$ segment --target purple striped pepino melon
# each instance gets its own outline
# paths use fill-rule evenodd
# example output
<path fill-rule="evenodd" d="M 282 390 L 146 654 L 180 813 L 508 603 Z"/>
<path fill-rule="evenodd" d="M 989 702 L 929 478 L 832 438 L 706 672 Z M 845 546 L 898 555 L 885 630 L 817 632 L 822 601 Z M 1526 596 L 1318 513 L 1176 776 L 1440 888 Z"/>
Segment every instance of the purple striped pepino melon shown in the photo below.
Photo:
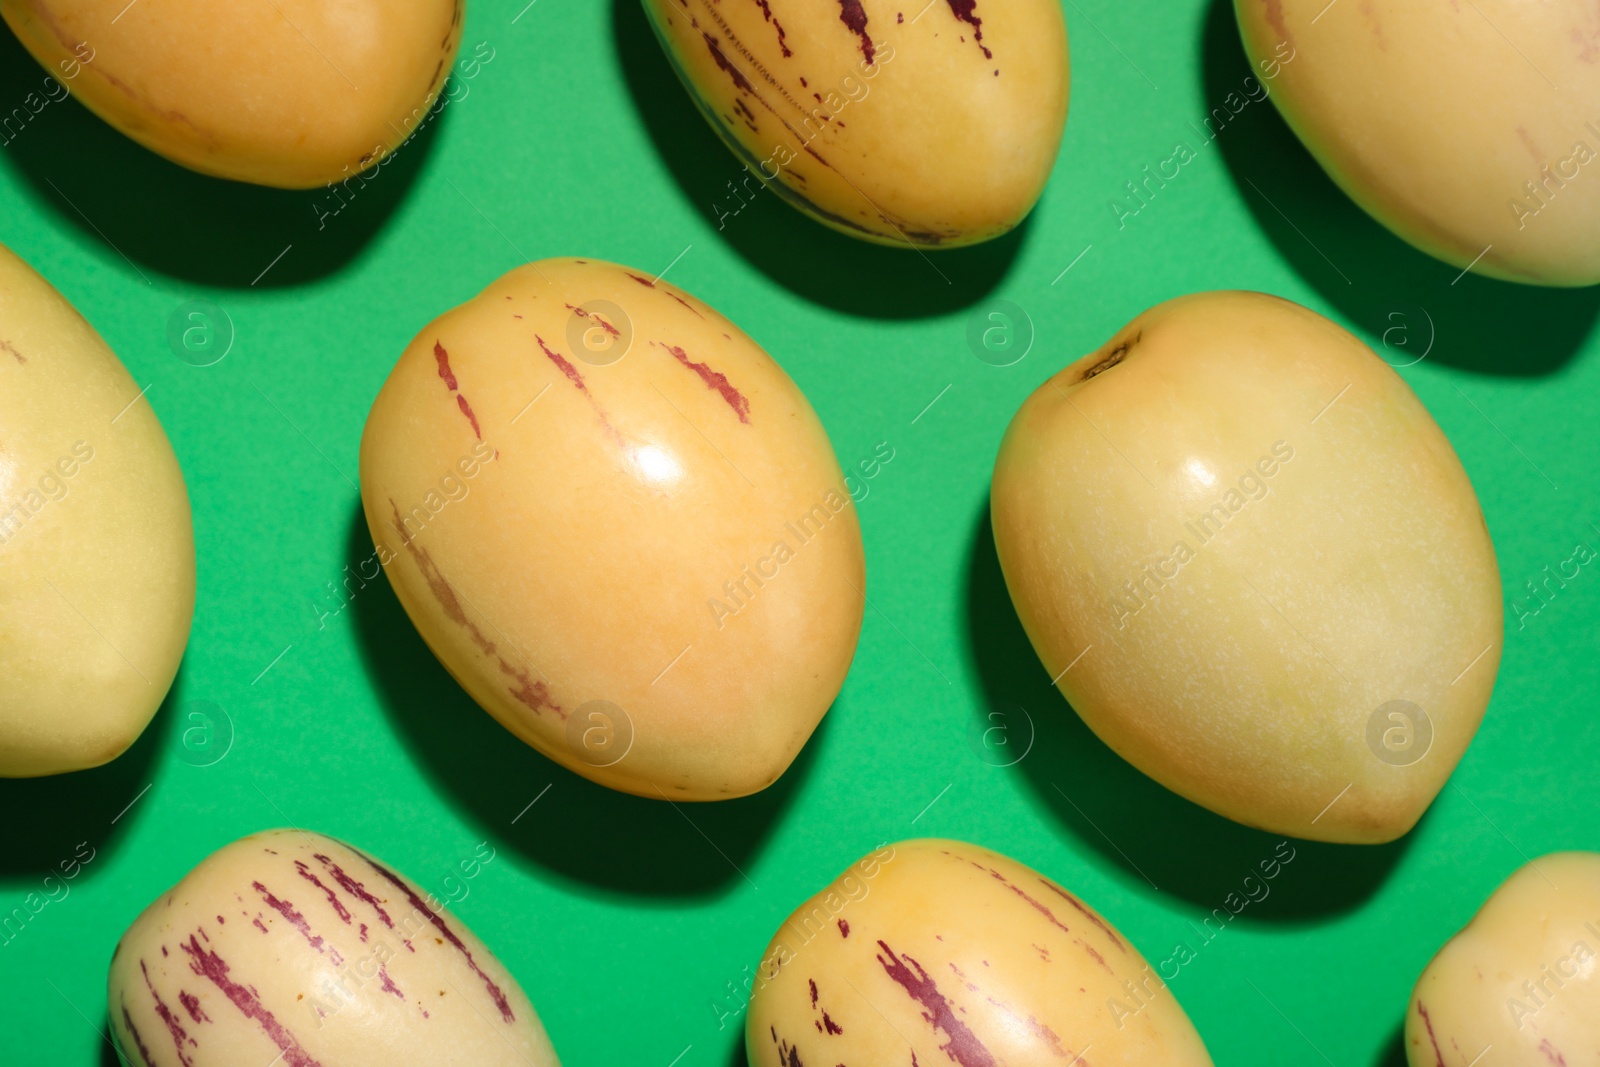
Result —
<path fill-rule="evenodd" d="M 969 843 L 932 839 L 903 842 L 870 852 L 792 914 L 775 936 L 757 971 L 745 1037 L 750 1067 L 852 1064 L 975 1067 L 1210 1067 L 1212 1059 L 1167 984 L 1183 961 L 1170 958 L 1154 969 L 1104 917 L 1054 881 L 1015 861 Z"/>
<path fill-rule="evenodd" d="M 762 186 L 829 227 L 870 242 L 902 247 L 953 248 L 993 239 L 1019 224 L 1041 195 L 1056 160 L 1067 116 L 1069 89 L 1067 33 L 1059 0 L 941 0 L 904 4 L 887 0 L 644 0 L 644 6 L 671 62 L 700 111 L 745 168 L 729 163 L 729 203 L 758 193 Z M 730 212 L 715 208 L 722 229 Z"/>
<path fill-rule="evenodd" d="M 332 838 L 287 828 L 249 835 L 212 854 L 141 914 L 123 936 L 112 958 L 107 1002 L 114 1033 L 126 1059 L 137 1067 L 234 1067 L 253 1064 L 292 1067 L 558 1067 L 558 1059 L 532 1006 L 505 966 L 438 899 L 380 862 Z"/>

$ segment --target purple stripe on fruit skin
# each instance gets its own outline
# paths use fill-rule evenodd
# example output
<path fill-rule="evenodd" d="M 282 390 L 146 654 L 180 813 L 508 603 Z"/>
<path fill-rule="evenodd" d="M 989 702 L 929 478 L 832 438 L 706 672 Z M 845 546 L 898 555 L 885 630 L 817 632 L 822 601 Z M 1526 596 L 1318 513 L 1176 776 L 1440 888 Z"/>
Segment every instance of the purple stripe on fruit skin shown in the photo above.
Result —
<path fill-rule="evenodd" d="M 180 990 L 178 999 L 195 1023 L 207 1022 L 211 1021 L 202 1008 L 197 997 L 184 991 Z"/>
<path fill-rule="evenodd" d="M 1013 893 L 1021 898 L 1042 915 L 1053 925 L 1065 933 L 1071 934 L 1071 930 L 1057 919 L 1048 907 L 1019 887 L 1011 883 L 999 872 L 974 862 L 975 867 L 986 872 L 995 880 L 999 882 Z"/>
<path fill-rule="evenodd" d="M 156 1067 L 155 1062 L 144 1043 L 140 1034 L 133 1022 L 125 1004 L 121 1008 L 125 1028 L 133 1039 L 144 1064 L 148 1067 Z"/>
<path fill-rule="evenodd" d="M 186 1041 L 191 1045 L 198 1047 L 196 1042 L 188 1035 L 177 1016 L 173 1013 L 154 988 L 145 963 L 141 958 L 140 965 L 143 978 L 155 1004 L 156 1013 L 166 1026 L 175 1046 L 180 1063 L 185 1067 L 192 1067 L 192 1062 L 185 1053 L 183 1046 Z"/>
<path fill-rule="evenodd" d="M 370 905 L 376 912 L 381 921 L 390 929 L 394 929 L 394 924 L 378 899 L 368 892 L 362 883 L 352 878 L 336 863 L 324 854 L 316 853 L 313 858 L 321 863 L 334 879 L 346 892 Z"/>
<path fill-rule="evenodd" d="M 539 334 L 535 334 L 534 339 L 546 358 L 560 370 L 569 380 L 590 402 L 603 426 L 616 443 L 623 444 L 622 436 L 611 423 L 608 416 L 590 391 L 581 373 L 571 362 L 548 346 Z M 536 688 L 524 678 L 524 687 L 531 691 L 526 696 L 513 690 L 513 694 L 526 703 L 533 699 L 540 699 L 539 694 L 543 687 L 541 682 Z M 501 659 L 502 670 L 512 673 L 508 665 Z M 530 703 L 530 707 L 537 712 L 538 705 Z"/>
<path fill-rule="evenodd" d="M 300 876 L 323 892 L 338 915 L 349 926 L 353 917 L 334 891 L 325 885 L 318 877 L 313 874 L 302 860 L 295 860 L 295 866 Z"/>
<path fill-rule="evenodd" d="M 1419 999 L 1416 1005 L 1418 1013 L 1424 1021 L 1429 1039 L 1434 1051 L 1439 1067 L 1444 1067 L 1444 1061 L 1440 1047 L 1432 1025 L 1431 1018 L 1424 1004 Z"/>
<path fill-rule="evenodd" d="M 288 922 L 297 929 L 305 939 L 319 954 L 324 952 L 325 941 L 322 936 L 313 934 L 306 917 L 294 908 L 291 902 L 280 899 L 273 894 L 260 882 L 256 881 L 251 884 L 267 905 L 275 910 Z M 338 950 L 328 945 L 327 950 L 335 966 L 342 966 L 343 960 Z"/>
<path fill-rule="evenodd" d="M 898 956 L 883 940 L 876 943 L 890 959 L 885 960 L 883 954 L 876 957 L 889 977 L 903 988 L 909 997 L 924 1008 L 924 1017 L 936 1031 L 944 1030 L 951 1039 L 940 1048 L 961 1067 L 997 1067 L 992 1055 L 969 1028 L 956 1015 L 951 1003 L 939 990 L 935 981 L 914 958 Z"/>
<path fill-rule="evenodd" d="M 535 341 L 546 357 L 553 364 L 582 392 L 588 395 L 589 389 L 580 371 L 568 360 L 560 354 L 552 350 L 540 336 L 536 334 Z"/>
<path fill-rule="evenodd" d="M 179 948 L 190 957 L 190 968 L 197 976 L 205 978 L 218 988 L 242 1014 L 258 1023 L 264 1032 L 280 1050 L 283 1062 L 290 1067 L 323 1067 L 319 1062 L 309 1055 L 290 1031 L 277 1021 L 272 1012 L 263 1005 L 255 992 L 248 987 L 237 983 L 228 977 L 231 969 L 215 952 L 203 948 L 192 934 L 187 944 L 181 944 Z"/>
<path fill-rule="evenodd" d="M 975 15 L 976 0 L 948 0 L 949 6 L 957 20 L 969 24 L 973 29 L 974 40 L 979 46 L 987 59 L 993 59 L 993 52 L 983 44 L 982 19 Z"/>
<path fill-rule="evenodd" d="M 550 708 L 565 721 L 568 713 L 551 699 L 546 684 L 532 679 L 526 668 L 513 665 L 497 652 L 497 646 L 484 635 L 475 622 L 468 618 L 452 585 L 433 561 L 429 552 L 417 544 L 405 524 L 394 501 L 389 498 L 394 515 L 392 523 L 397 532 L 401 534 L 403 545 L 412 557 L 430 590 L 450 620 L 465 628 L 474 643 L 484 654 L 495 658 L 501 671 L 521 683 L 517 688 L 507 687 L 507 692 L 536 714 L 542 714 L 541 708 Z M 596 412 L 607 429 L 620 442 L 621 438 L 606 420 L 603 411 L 595 404 Z"/>
<path fill-rule="evenodd" d="M 861 50 L 866 61 L 870 66 L 874 61 L 876 46 L 867 31 L 868 18 L 859 0 L 839 0 L 841 9 L 840 20 L 853 33 L 859 38 Z"/>
<path fill-rule="evenodd" d="M 621 333 L 619 329 L 596 312 L 591 312 L 577 306 L 566 304 L 566 308 L 578 316 L 595 322 L 608 334 L 613 337 L 620 337 Z"/>
<path fill-rule="evenodd" d="M 1079 900 L 1074 896 L 1047 879 L 1040 878 L 1041 883 L 1053 892 L 1060 896 L 1081 913 L 1093 924 L 1102 930 L 1119 950 L 1126 954 L 1126 949 L 1122 941 L 1107 923 L 1089 909 Z"/>
<path fill-rule="evenodd" d="M 404 1002 L 405 998 L 401 990 L 396 986 L 387 972 L 386 967 L 382 962 L 378 967 L 378 974 L 381 980 L 381 989 L 385 992 L 391 993 L 396 997 Z"/>
<path fill-rule="evenodd" d="M 748 416 L 750 409 L 749 400 L 733 385 L 726 375 L 713 369 L 708 364 L 693 362 L 681 347 L 662 343 L 663 347 L 682 365 L 696 374 L 710 390 L 719 394 L 735 413 L 741 422 L 747 424 L 751 421 Z"/>
<path fill-rule="evenodd" d="M 507 1023 L 513 1022 L 515 1018 L 504 992 L 481 968 L 470 951 L 437 913 L 418 897 L 406 882 L 393 872 L 369 856 L 364 859 L 380 875 L 389 881 L 404 894 L 414 909 L 425 917 L 465 958 L 470 967 L 484 982 L 492 999 Z"/>
<path fill-rule="evenodd" d="M 786 34 L 782 25 L 772 14 L 770 9 L 769 0 L 755 0 L 767 21 L 773 24 L 777 32 L 780 49 L 783 57 L 788 58 L 792 56 L 792 50 L 786 45 Z"/>
<path fill-rule="evenodd" d="M 1042 915 L 1054 926 L 1071 936 L 1071 930 L 1055 916 L 1050 908 L 1015 884 L 1011 883 L 999 872 L 969 860 L 980 870 L 986 871 L 991 877 L 998 881 L 1013 893 L 1021 898 Z M 1081 947 L 1101 966 L 1109 972 L 1113 971 L 1101 954 L 1085 942 L 1074 936 L 1073 941 Z"/>

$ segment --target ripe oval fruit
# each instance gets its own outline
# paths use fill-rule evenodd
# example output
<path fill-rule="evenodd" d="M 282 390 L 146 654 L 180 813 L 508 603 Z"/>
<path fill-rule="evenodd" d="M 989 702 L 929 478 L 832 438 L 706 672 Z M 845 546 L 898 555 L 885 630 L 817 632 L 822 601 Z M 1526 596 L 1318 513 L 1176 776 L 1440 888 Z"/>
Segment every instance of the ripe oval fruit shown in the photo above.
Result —
<path fill-rule="evenodd" d="M 1502 646 L 1502 609 L 1496 557 L 1473 489 L 1446 438 L 1401 378 L 1347 331 L 1298 305 L 1257 293 L 1219 292 L 1174 299 L 1137 317 L 1101 349 L 1057 373 L 1024 403 L 1005 434 L 993 476 L 992 517 L 1000 563 L 1021 621 L 1050 675 L 1090 728 L 1123 757 L 1173 791 L 1234 820 L 1278 833 L 1335 842 L 1387 842 L 1410 829 L 1442 786 L 1477 729 L 1492 689 Z"/>
<path fill-rule="evenodd" d="M 488 1067 L 557 1067 L 558 1059 L 531 1004 L 510 973 L 445 904 L 384 864 L 335 839 L 299 830 L 272 830 L 249 835 L 213 853 L 143 912 L 122 936 L 112 957 L 108 989 L 109 1014 L 119 1046 L 134 1063 L 218 1067 L 271 1063 L 294 1067 L 461 1064 Z M 492 848 L 483 843 L 459 868 L 475 872 L 495 857 Z"/>
<path fill-rule="evenodd" d="M 1556 0 L 1535 4 L 1488 0 L 1464 4 L 1330 5 L 1324 0 L 1234 0 L 1246 49 L 1252 60 L 1278 69 L 1271 96 L 1290 126 L 1327 172 L 1365 211 L 1417 248 L 1457 267 L 1506 280 L 1552 286 L 1585 286 L 1600 282 L 1600 114 L 1593 102 L 1600 98 L 1600 12 L 1579 0 Z"/>
<path fill-rule="evenodd" d="M 925 8 L 874 0 L 828 0 L 804 5 L 762 0 L 644 0 L 654 27 L 689 94 L 749 173 L 729 172 L 747 197 L 763 184 L 811 217 L 845 234 L 884 244 L 955 248 L 995 238 L 1019 224 L 1040 197 L 1056 158 L 1067 114 L 1069 69 L 1065 23 L 1057 0 L 933 0 Z"/>
<path fill-rule="evenodd" d="M 149 401 L 106 343 L 61 294 L 9 250 L 0 245 L 0 678 L 0 776 L 29 777 L 96 767 L 118 757 L 138 738 L 166 696 L 186 646 L 195 599 L 195 554 L 189 505 L 181 470 Z"/>
<path fill-rule="evenodd" d="M 1471 922 L 1442 948 L 1419 978 L 1406 1013 L 1405 1040 L 1410 1065 L 1428 1067 L 1492 1047 L 1496 1061 L 1507 1064 L 1578 1064 L 1592 1061 L 1600 1039 L 1600 972 L 1594 963 L 1600 956 L 1600 855 L 1586 851 L 1548 855 L 1519 869 L 1491 896 Z"/>
<path fill-rule="evenodd" d="M 464 0 L 349 0 L 335 5 L 313 0 L 230 0 L 225 4 L 177 0 L 0 0 L 0 14 L 48 73 L 116 129 L 166 158 L 204 174 L 270 186 L 304 188 L 347 179 L 380 161 L 419 126 L 443 85 L 459 42 Z"/>
<path fill-rule="evenodd" d="M 1172 993 L 1124 936 L 1078 898 L 1032 869 L 986 849 L 955 841 L 916 839 L 869 853 L 791 915 L 774 937 L 758 969 L 745 1032 L 749 1064 L 958 1064 L 964 1067 L 1090 1063 L 1108 1067 L 1162 1064 L 1171 1067 L 1207 1067 L 1213 1061 Z"/>
<path fill-rule="evenodd" d="M 369 525 L 396 594 L 429 646 L 474 699 L 519 737 L 548 756 L 603 785 L 653 798 L 724 799 L 765 789 L 789 765 L 838 693 L 854 652 L 863 611 L 864 563 L 858 521 L 826 433 L 801 391 L 758 345 L 708 305 L 663 282 L 614 264 L 568 259 L 521 266 L 423 330 L 404 353 L 373 405 L 361 446 L 362 496 Z"/>

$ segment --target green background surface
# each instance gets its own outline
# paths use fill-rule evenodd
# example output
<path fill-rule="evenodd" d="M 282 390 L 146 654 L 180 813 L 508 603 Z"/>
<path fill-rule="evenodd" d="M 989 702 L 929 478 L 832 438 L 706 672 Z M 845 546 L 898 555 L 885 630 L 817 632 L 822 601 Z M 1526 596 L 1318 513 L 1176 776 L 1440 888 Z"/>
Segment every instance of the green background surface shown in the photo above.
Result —
<path fill-rule="evenodd" d="M 1194 290 L 1248 287 L 1287 296 L 1343 323 L 1382 351 L 1402 372 L 1452 440 L 1477 488 L 1499 553 L 1510 620 L 1499 682 L 1479 736 L 1430 813 L 1405 840 L 1379 849 L 1302 844 L 1272 888 L 1184 967 L 1172 986 L 1220 1064 L 1400 1064 L 1399 1031 L 1409 989 L 1432 954 L 1515 867 L 1549 850 L 1600 846 L 1593 781 L 1600 576 L 1587 570 L 1520 630 L 1509 607 L 1528 581 L 1596 535 L 1600 342 L 1592 336 L 1599 293 L 1533 290 L 1465 276 L 1413 251 L 1362 215 L 1318 170 L 1266 101 L 1251 102 L 1203 147 L 1194 127 L 1250 74 L 1224 0 L 1067 0 L 1073 67 L 1072 111 L 1054 179 L 1025 227 L 979 250 L 922 257 L 840 238 L 766 195 L 719 226 L 714 208 L 741 172 L 677 86 L 634 0 L 473 0 L 462 53 L 485 41 L 494 54 L 459 98 L 320 231 L 312 193 L 279 193 L 197 177 L 134 146 L 72 102 L 49 105 L 0 155 L 0 238 L 50 279 L 99 329 L 147 391 L 183 464 L 193 504 L 200 587 L 191 643 L 171 696 L 136 748 L 103 770 L 0 785 L 0 913 L 11 910 L 84 840 L 97 854 L 70 889 L 0 950 L 0 1062 L 83 1065 L 116 1062 L 104 1041 L 106 963 L 119 934 L 143 907 L 212 850 L 247 832 L 290 823 L 372 850 L 442 897 L 448 872 L 485 840 L 498 852 L 455 909 L 519 977 L 567 1064 L 742 1065 L 742 1019 L 717 1013 L 789 910 L 877 842 L 915 836 L 961 837 L 1009 853 L 1083 894 L 1156 961 L 1183 940 L 1277 844 L 1169 795 L 1098 743 L 1049 685 L 1009 606 L 986 525 L 988 475 L 1008 417 L 1039 383 L 1153 303 Z M 356 488 L 358 440 L 371 399 L 417 330 L 515 265 L 555 254 L 601 257 L 659 273 L 715 305 L 766 346 L 810 396 L 847 468 L 887 441 L 896 453 L 860 503 L 872 603 L 845 689 L 796 764 L 764 795 L 683 810 L 599 789 L 522 746 L 477 708 L 436 663 L 381 580 L 340 609 L 329 585 L 371 552 Z M 198 297 L 224 307 L 237 333 L 227 358 L 203 369 L 176 359 L 165 338 L 174 309 Z M 975 358 L 966 330 L 1006 300 L 1024 310 L 1034 336 L 1027 358 L 1002 369 Z M 1037 733 L 1026 759 L 1005 769 L 979 759 L 970 737 L 984 713 L 1022 705 Z M 187 713 L 207 701 L 226 711 L 232 750 L 209 767 L 180 759 Z M 1182 141 L 1198 156 L 1122 227 L 1109 201 Z M 42 85 L 42 73 L 8 35 L 0 43 L 0 109 Z"/>

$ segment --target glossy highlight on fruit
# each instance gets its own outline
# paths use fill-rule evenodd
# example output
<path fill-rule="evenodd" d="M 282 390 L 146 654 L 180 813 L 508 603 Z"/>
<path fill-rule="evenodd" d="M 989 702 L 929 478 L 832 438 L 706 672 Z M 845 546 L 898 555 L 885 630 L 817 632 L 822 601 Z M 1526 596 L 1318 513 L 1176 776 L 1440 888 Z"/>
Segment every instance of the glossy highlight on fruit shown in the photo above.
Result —
<path fill-rule="evenodd" d="M 751 1064 L 955 1064 L 959 1067 L 1033 1067 L 1087 1062 L 1105 1067 L 1208 1067 L 1213 1061 L 1167 984 L 1113 925 L 1072 893 L 1025 865 L 973 844 L 929 838 L 881 847 L 847 868 L 838 879 L 796 910 L 776 933 L 756 972 L 746 1029 L 746 1053 Z"/>
<path fill-rule="evenodd" d="M 1600 89 L 1600 10 L 1581 0 L 1523 3 L 1512 0 L 1408 4 L 1329 4 L 1324 0 L 1234 0 L 1246 50 L 1253 61 L 1269 60 L 1279 48 L 1292 47 L 1294 60 L 1283 64 L 1271 97 L 1288 123 L 1327 172 L 1364 210 L 1415 247 L 1458 268 L 1509 281 L 1551 286 L 1586 286 L 1600 283 Z"/>
<path fill-rule="evenodd" d="M 378 553 L 399 599 L 429 646 L 474 699 L 521 739 L 572 770 L 613 788 L 657 799 L 724 799 L 763 790 L 788 767 L 840 690 L 860 633 L 865 585 L 862 543 L 853 501 L 825 431 L 800 389 L 756 343 L 708 305 L 658 278 L 615 264 L 567 258 L 521 266 L 423 329 L 401 358 L 373 404 L 360 448 L 363 504 Z"/>
<path fill-rule="evenodd" d="M 1051 678 L 1092 730 L 1113 749 L 1164 786 L 1233 820 L 1277 833 L 1333 842 L 1381 843 L 1409 831 L 1442 787 L 1476 731 L 1490 697 L 1503 644 L 1503 612 L 1495 553 L 1473 488 L 1443 433 L 1401 378 L 1354 336 L 1304 307 L 1258 293 L 1216 292 L 1178 298 L 1139 315 L 1103 347 L 1052 377 L 1021 406 L 1002 442 L 992 484 L 992 518 L 999 559 L 1020 619 Z"/>
<path fill-rule="evenodd" d="M 381 161 L 419 127 L 444 84 L 460 39 L 465 0 L 345 0 L 334 5 L 316 0 L 137 0 L 0 0 L 0 14 L 47 72 L 117 130 L 176 163 L 208 175 L 282 188 L 308 188 L 348 179 Z"/>
<path fill-rule="evenodd" d="M 986 241 L 1015 228 L 1038 200 L 1054 164 L 1067 115 L 1069 73 L 1066 28 L 1057 0 L 936 0 L 924 7 L 879 0 L 820 0 L 806 4 L 772 0 L 643 0 L 658 37 L 693 100 L 745 168 L 730 167 L 728 197 L 747 199 L 766 187 L 821 223 L 854 237 L 896 246 L 955 247 Z M 719 206 L 719 229 L 731 224 Z"/>
<path fill-rule="evenodd" d="M 556 1055 L 533 1007 L 513 977 L 480 940 L 436 896 L 367 854 L 334 839 L 295 828 L 249 834 L 210 855 L 143 912 L 122 936 L 111 959 L 107 1001 L 113 1031 L 125 1058 L 144 1067 L 172 1064 L 194 1067 L 282 1064 L 288 1067 L 559 1067 Z M 494 848 L 483 842 L 457 866 L 471 878 L 494 859 Z"/>
<path fill-rule="evenodd" d="M 1430 1067 L 1462 1057 L 1463 1064 L 1488 1047 L 1496 1062 L 1511 1065 L 1577 1065 L 1592 1062 L 1600 1041 L 1600 855 L 1590 852 L 1567 852 L 1542 857 L 1519 869 L 1496 890 L 1477 914 L 1429 963 L 1413 991 L 1406 1013 L 1405 1046 L 1411 1067 Z"/>
<path fill-rule="evenodd" d="M 96 767 L 121 755 L 140 736 L 171 687 L 187 643 L 195 598 L 195 550 L 189 503 L 180 467 L 149 399 L 97 332 L 53 286 L 9 250 L 0 245 L 0 679 L 0 777 L 33 777 Z"/>

